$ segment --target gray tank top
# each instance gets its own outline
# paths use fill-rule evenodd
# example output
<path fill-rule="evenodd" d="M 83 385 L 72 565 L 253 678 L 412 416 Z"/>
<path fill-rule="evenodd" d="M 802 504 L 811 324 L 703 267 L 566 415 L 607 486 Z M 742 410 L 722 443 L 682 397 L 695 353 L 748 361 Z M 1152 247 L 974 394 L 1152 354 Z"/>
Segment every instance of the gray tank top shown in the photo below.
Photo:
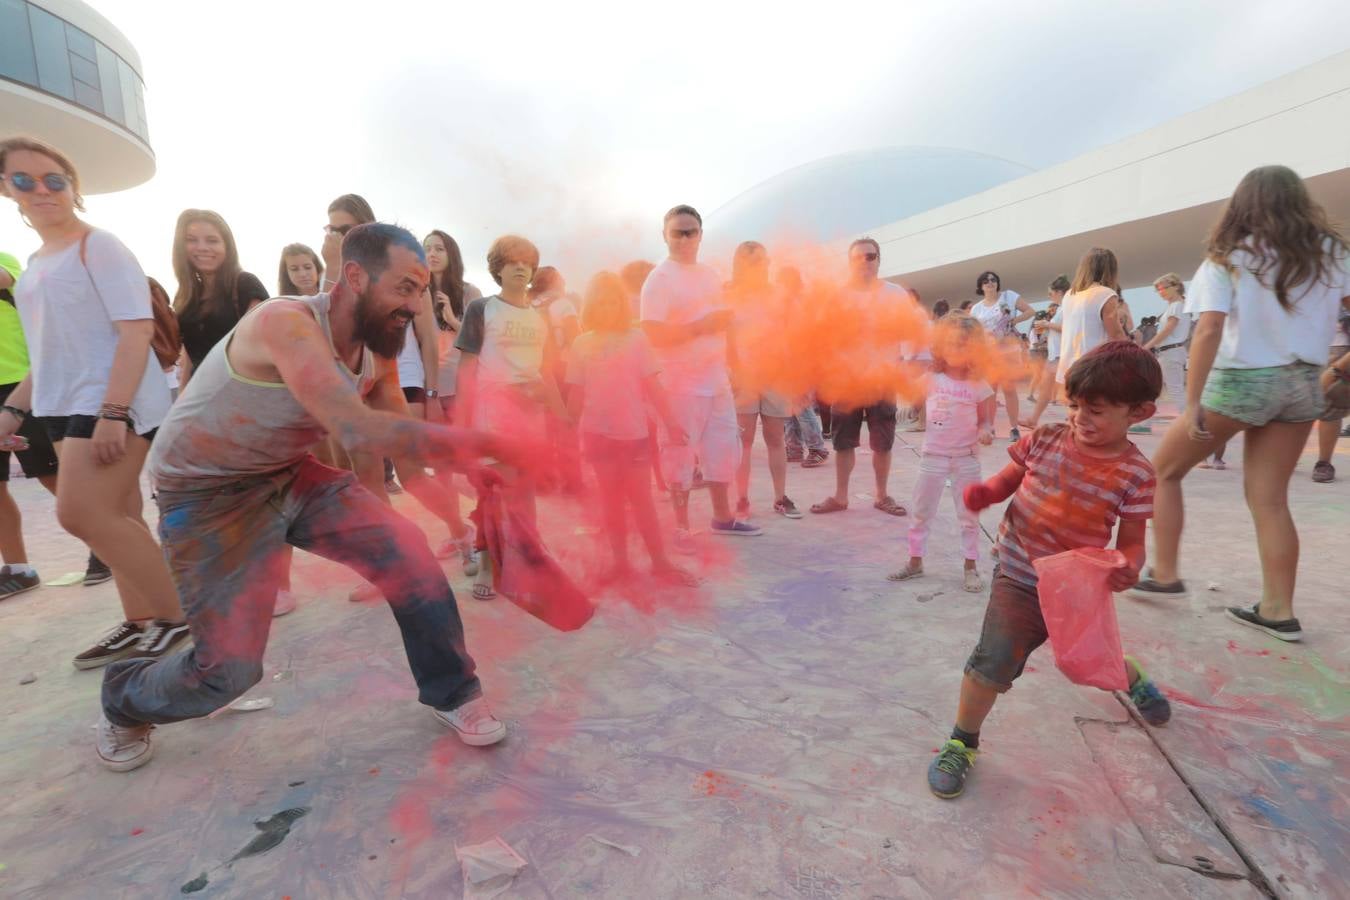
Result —
<path fill-rule="evenodd" d="M 148 468 L 158 485 L 167 490 L 199 490 L 217 482 L 277 473 L 299 462 L 326 434 L 322 425 L 297 401 L 285 383 L 259 381 L 243 377 L 232 370 L 227 352 L 233 338 L 233 330 L 209 352 L 183 392 L 171 408 L 153 441 Z M 349 371 L 333 348 L 334 364 L 364 399 L 375 383 L 374 360 L 370 349 L 363 347 L 359 374 Z M 330 320 L 330 294 L 324 292 L 311 297 L 291 298 L 309 306 L 333 349 Z"/>

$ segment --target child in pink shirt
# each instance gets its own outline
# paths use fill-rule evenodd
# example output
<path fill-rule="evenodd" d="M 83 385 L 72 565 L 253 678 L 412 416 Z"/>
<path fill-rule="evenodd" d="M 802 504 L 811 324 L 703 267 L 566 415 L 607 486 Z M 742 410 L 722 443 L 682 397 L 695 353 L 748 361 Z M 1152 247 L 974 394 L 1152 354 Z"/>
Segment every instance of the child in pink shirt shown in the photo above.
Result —
<path fill-rule="evenodd" d="M 984 586 L 977 569 L 979 550 L 979 514 L 967 508 L 961 498 L 966 486 L 981 481 L 977 444 L 991 444 L 996 404 L 992 390 L 984 381 L 972 380 L 972 364 L 977 361 L 984 334 L 978 321 L 963 312 L 952 312 L 939 321 L 935 329 L 932 350 L 934 373 L 930 378 L 926 406 L 927 428 L 911 510 L 913 518 L 908 537 L 910 560 L 905 568 L 888 576 L 891 581 L 907 580 L 923 575 L 923 558 L 930 526 L 948 479 L 960 527 L 964 560 L 964 590 L 979 593 Z"/>

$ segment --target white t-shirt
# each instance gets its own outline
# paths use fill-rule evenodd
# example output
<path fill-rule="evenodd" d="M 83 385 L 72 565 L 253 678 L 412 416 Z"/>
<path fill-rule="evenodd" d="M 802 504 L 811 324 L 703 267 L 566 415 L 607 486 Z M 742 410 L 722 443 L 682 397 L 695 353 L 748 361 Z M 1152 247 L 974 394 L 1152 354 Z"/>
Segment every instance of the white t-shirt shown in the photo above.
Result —
<path fill-rule="evenodd" d="M 1051 329 L 1047 329 L 1047 361 L 1057 360 L 1060 356 L 1061 332 Z M 1063 319 L 1063 305 L 1057 307 L 1055 314 L 1051 319 L 1051 323 L 1062 327 Z"/>
<path fill-rule="evenodd" d="M 33 255 L 14 292 L 31 356 L 33 414 L 39 416 L 97 415 L 104 401 L 118 340 L 115 322 L 154 319 L 147 277 L 130 251 L 111 233 L 94 228 L 88 235 L 84 264 L 80 259 L 80 242 L 50 255 Z M 130 404 L 134 430 L 141 435 L 160 426 L 171 404 L 171 392 L 152 349 L 147 348 L 144 372 Z"/>
<path fill-rule="evenodd" d="M 910 293 L 895 283 L 879 279 L 867 288 L 846 287 L 841 290 L 840 309 L 844 315 L 855 314 L 879 331 L 922 331 L 922 336 L 914 341 L 902 340 L 877 344 L 873 347 L 858 347 L 857 352 L 879 352 L 879 359 L 873 361 L 882 364 L 891 364 L 910 359 L 931 359 L 931 353 L 926 356 L 917 355 L 919 348 L 927 348 L 929 341 L 928 334 L 931 322 Z"/>
<path fill-rule="evenodd" d="M 1176 319 L 1177 323 L 1170 334 L 1164 340 L 1162 346 L 1167 346 L 1184 343 L 1189 337 L 1193 319 L 1185 311 L 1185 300 L 1177 300 L 1169 303 L 1163 315 L 1164 324 L 1167 319 Z"/>
<path fill-rule="evenodd" d="M 986 304 L 983 298 L 973 303 L 968 312 L 991 334 L 997 336 L 1009 336 L 1017 329 L 1009 323 L 1004 324 L 1004 320 L 1017 316 L 1017 302 L 1021 297 L 1016 291 L 1004 290 L 996 298 L 994 304 Z"/>
<path fill-rule="evenodd" d="M 1185 310 L 1198 317 L 1203 312 L 1225 312 L 1224 332 L 1213 367 L 1220 369 L 1243 369 L 1276 367 L 1302 362 L 1321 366 L 1329 362 L 1329 348 L 1337 332 L 1337 321 L 1342 298 L 1350 296 L 1350 272 L 1344 259 L 1334 262 L 1325 280 L 1303 284 L 1289 291 L 1290 308 L 1287 312 L 1278 302 L 1273 289 L 1263 286 L 1247 267 L 1252 260 L 1246 251 L 1235 251 L 1229 258 L 1236 271 L 1236 291 L 1232 274 L 1223 266 L 1207 259 L 1197 269 Z M 1266 283 L 1274 285 L 1275 269 L 1265 275 Z"/>
<path fill-rule="evenodd" d="M 1107 332 L 1102 319 L 1102 310 L 1107 301 L 1116 296 L 1115 291 L 1100 284 L 1094 284 L 1080 292 L 1069 292 L 1061 302 L 1062 329 L 1057 381 L 1062 384 L 1066 382 L 1067 372 L 1077 360 L 1093 349 L 1107 341 Z"/>
<path fill-rule="evenodd" d="M 943 373 L 934 373 L 930 379 L 926 405 L 926 426 L 923 453 L 945 456 L 963 456 L 973 453 L 978 437 L 978 405 L 993 395 L 992 389 L 984 382 L 953 379 Z"/>
<path fill-rule="evenodd" d="M 471 301 L 466 309 L 456 346 L 460 351 L 478 355 L 477 379 L 480 385 L 512 385 L 540 381 L 548 321 L 539 310 L 529 307 L 518 307 L 505 301 L 497 294 Z"/>
<path fill-rule="evenodd" d="M 648 437 L 647 414 L 642 381 L 660 370 L 653 348 L 645 334 L 636 328 L 622 333 L 586 332 L 578 336 L 569 350 L 565 379 L 568 384 L 578 385 L 585 392 L 580 424 L 581 432 L 619 440 L 642 440 Z"/>
<path fill-rule="evenodd" d="M 640 298 L 640 321 L 682 325 L 692 323 L 725 306 L 720 279 L 714 269 L 700 264 L 682 264 L 668 258 L 656 266 L 648 276 L 642 288 Z M 670 393 L 691 396 L 711 397 L 731 392 L 727 364 L 727 340 L 724 332 L 716 332 L 671 346 L 654 348 L 660 365 L 663 387 Z"/>
<path fill-rule="evenodd" d="M 579 314 L 575 304 L 568 296 L 561 296 L 541 308 L 547 315 L 555 347 L 562 349 L 565 345 L 565 336 L 563 326 L 568 317 L 577 318 Z"/>
<path fill-rule="evenodd" d="M 413 325 L 410 321 L 406 327 L 403 347 L 396 359 L 400 386 L 406 388 L 410 387 L 421 388 L 425 386 L 425 369 L 422 361 L 421 348 Z"/>

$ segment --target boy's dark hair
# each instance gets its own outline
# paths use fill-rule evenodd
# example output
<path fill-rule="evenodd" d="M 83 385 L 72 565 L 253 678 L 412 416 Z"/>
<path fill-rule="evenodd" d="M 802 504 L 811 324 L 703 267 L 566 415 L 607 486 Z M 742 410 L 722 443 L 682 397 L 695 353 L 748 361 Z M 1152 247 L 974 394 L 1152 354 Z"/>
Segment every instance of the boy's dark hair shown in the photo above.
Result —
<path fill-rule="evenodd" d="M 1050 283 L 1049 288 L 1052 291 L 1057 291 L 1061 293 L 1068 293 L 1072 284 L 1066 275 L 1060 274 Z"/>
<path fill-rule="evenodd" d="M 1090 402 L 1096 401 L 1133 406 L 1156 401 L 1161 392 L 1163 380 L 1160 366 L 1153 354 L 1129 340 L 1115 340 L 1098 346 L 1074 363 L 1067 374 L 1065 385 L 1066 393 L 1070 400 Z"/>
<path fill-rule="evenodd" d="M 690 205 L 684 204 L 679 204 L 667 211 L 663 219 L 663 225 L 678 215 L 689 215 L 696 219 L 701 227 L 703 223 L 702 217 L 696 209 Z"/>

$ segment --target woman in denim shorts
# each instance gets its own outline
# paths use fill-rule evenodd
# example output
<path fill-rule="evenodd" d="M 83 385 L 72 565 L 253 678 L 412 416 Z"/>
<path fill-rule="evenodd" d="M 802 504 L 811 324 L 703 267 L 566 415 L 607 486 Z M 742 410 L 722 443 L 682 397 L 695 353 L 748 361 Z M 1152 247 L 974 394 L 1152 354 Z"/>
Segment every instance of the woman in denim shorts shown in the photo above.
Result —
<path fill-rule="evenodd" d="M 1153 461 L 1157 474 L 1153 567 L 1130 593 L 1139 597 L 1180 599 L 1186 596 L 1177 561 L 1183 521 L 1182 480 L 1188 471 L 1236 434 L 1244 431 L 1244 492 L 1255 524 L 1262 567 L 1262 595 L 1251 607 L 1229 607 L 1227 613 L 1232 619 L 1286 641 L 1300 640 L 1303 634 L 1292 610 L 1299 542 L 1287 501 L 1288 483 L 1314 423 L 1325 414 L 1324 387 L 1330 383 L 1328 348 L 1340 311 L 1350 306 L 1350 249 L 1296 173 L 1283 166 L 1265 166 L 1249 172 L 1240 183 L 1208 241 L 1207 254 L 1192 283 L 1187 312 L 1197 316 L 1189 359 L 1186 412 L 1166 433 Z"/>

